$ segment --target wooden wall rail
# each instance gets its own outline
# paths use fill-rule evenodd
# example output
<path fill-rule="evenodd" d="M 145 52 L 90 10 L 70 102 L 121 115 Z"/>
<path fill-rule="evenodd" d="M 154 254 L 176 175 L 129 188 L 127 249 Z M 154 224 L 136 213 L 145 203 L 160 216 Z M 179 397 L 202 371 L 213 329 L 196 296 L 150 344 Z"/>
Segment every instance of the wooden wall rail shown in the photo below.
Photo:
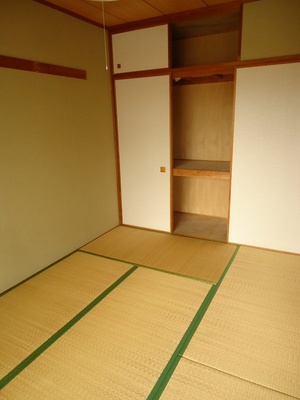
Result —
<path fill-rule="evenodd" d="M 67 67 L 50 64 L 29 60 L 22 59 L 1 55 L 0 56 L 0 67 L 21 70 L 41 73 L 61 76 L 79 79 L 86 79 L 86 71 L 84 70 Z"/>

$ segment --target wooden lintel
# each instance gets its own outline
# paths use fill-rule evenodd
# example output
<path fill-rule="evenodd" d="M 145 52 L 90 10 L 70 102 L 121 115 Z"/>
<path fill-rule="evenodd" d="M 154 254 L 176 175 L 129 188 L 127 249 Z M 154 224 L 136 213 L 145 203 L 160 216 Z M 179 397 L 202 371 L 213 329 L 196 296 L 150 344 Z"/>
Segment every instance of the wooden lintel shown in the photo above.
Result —
<path fill-rule="evenodd" d="M 86 79 L 86 71 L 84 70 L 67 67 L 50 64 L 29 60 L 12 57 L 8 56 L 0 55 L 0 67 L 34 72 L 55 75 L 73 78 L 80 79 Z"/>
<path fill-rule="evenodd" d="M 125 79 L 136 78 L 145 77 L 156 76 L 169 75 L 171 70 L 168 68 L 161 68 L 159 69 L 155 69 L 138 71 L 128 72 L 118 73 L 114 74 L 114 78 L 117 79 Z"/>
<path fill-rule="evenodd" d="M 229 76 L 233 74 L 236 68 L 241 68 L 272 65 L 287 63 L 300 62 L 300 54 L 296 54 L 294 55 L 272 57 L 260 59 L 255 59 L 236 61 L 214 64 L 201 65 L 189 67 L 183 67 L 171 69 L 171 75 L 173 79 L 181 79 L 196 78 L 213 77 L 217 80 L 218 77 L 225 76 Z"/>
<path fill-rule="evenodd" d="M 264 58 L 258 59 L 242 60 L 237 62 L 236 67 L 241 68 L 248 67 L 265 66 L 270 65 L 281 64 L 299 62 L 300 60 L 300 54 L 295 54 L 293 55 L 279 56 Z"/>
<path fill-rule="evenodd" d="M 237 61 L 228 62 L 216 64 L 198 65 L 198 66 L 174 68 L 166 68 L 118 73 L 114 73 L 114 79 L 124 79 L 155 76 L 166 75 L 170 74 L 174 81 L 178 80 L 179 83 L 182 78 L 181 84 L 189 84 L 188 79 L 195 79 L 189 83 L 197 83 L 197 78 L 199 83 L 230 81 L 233 80 L 233 75 L 236 68 L 254 67 L 259 66 L 272 65 L 286 63 L 300 62 L 300 54 L 295 55 L 272 57 L 261 59 L 257 59 Z"/>

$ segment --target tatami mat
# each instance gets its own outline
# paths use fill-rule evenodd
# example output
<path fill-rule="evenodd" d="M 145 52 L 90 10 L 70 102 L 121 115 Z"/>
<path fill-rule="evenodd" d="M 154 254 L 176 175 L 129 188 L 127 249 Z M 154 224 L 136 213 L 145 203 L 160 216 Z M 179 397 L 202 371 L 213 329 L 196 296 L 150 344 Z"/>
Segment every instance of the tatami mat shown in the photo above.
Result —
<path fill-rule="evenodd" d="M 0 363 L 0 378 L 2 378 L 73 317 L 102 292 L 111 285 L 122 275 L 131 268 L 131 265 L 98 257 L 80 252 L 77 252 L 58 263 L 17 287 L 0 298 L 0 346 L 1 350 Z"/>
<path fill-rule="evenodd" d="M 232 265 L 202 321 L 184 354 L 184 357 L 212 368 L 296 398 L 300 398 L 300 256 L 279 253 L 251 248 L 241 247 Z"/>
<path fill-rule="evenodd" d="M 119 226 L 83 247 L 82 250 L 112 258 L 150 267 L 215 283 L 218 281 L 234 252 L 236 248 L 234 245 L 178 236 L 157 232 L 121 226 Z"/>
<path fill-rule="evenodd" d="M 293 400 L 294 398 L 267 388 L 236 377 L 194 362 L 183 358 L 180 361 L 175 371 L 160 398 L 163 400 L 251 400 Z"/>
<path fill-rule="evenodd" d="M 1 394 L 3 400 L 21 400 L 59 399 L 78 400 L 87 399 L 91 400 L 108 399 L 140 399 L 145 400 L 174 351 L 208 292 L 211 286 L 203 282 L 144 268 L 138 268 L 75 325 L 70 329 L 5 387 Z"/>

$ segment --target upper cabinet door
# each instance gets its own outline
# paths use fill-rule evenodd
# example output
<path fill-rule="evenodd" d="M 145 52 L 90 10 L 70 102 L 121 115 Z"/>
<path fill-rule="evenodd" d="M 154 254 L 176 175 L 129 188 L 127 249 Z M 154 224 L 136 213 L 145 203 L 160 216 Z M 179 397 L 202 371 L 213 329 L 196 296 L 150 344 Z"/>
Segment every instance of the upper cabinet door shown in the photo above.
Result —
<path fill-rule="evenodd" d="M 300 54 L 300 0 L 274 0 L 272 1 L 260 1 L 250 2 L 243 5 L 243 23 L 241 49 L 241 60 L 254 59 Z"/>
<path fill-rule="evenodd" d="M 169 60 L 168 43 L 168 25 L 164 25 L 122 33 L 112 35 L 114 69 L 114 73 L 128 72 L 164 68 L 168 67 Z"/>

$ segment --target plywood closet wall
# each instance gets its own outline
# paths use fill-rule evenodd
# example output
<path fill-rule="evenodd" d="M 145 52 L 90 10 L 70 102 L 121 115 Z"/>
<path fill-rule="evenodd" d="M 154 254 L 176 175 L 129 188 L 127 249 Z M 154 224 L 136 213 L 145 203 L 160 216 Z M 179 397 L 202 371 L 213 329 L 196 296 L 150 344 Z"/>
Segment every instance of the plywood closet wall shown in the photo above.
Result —
<path fill-rule="evenodd" d="M 174 158 L 188 160 L 230 161 L 231 154 L 233 87 L 233 82 L 215 83 L 174 86 L 173 95 L 174 127 Z M 188 177 L 174 177 L 174 211 L 227 218 L 229 202 L 229 180 L 195 176 Z"/>

